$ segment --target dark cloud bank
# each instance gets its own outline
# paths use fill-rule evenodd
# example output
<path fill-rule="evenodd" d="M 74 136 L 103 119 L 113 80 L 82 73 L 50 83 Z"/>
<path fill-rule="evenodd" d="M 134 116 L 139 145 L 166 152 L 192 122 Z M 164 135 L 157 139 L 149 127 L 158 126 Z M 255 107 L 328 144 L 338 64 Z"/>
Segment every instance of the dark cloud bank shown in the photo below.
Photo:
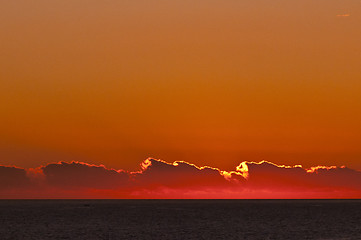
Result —
<path fill-rule="evenodd" d="M 0 198 L 361 198 L 361 172 L 344 167 L 329 167 L 321 166 L 305 169 L 300 166 L 282 166 L 264 161 L 258 163 L 252 162 L 243 162 L 233 171 L 229 172 L 207 166 L 199 167 L 193 164 L 180 161 L 172 163 L 149 158 L 141 163 L 140 171 L 132 172 L 121 170 L 109 169 L 102 165 L 95 165 L 79 162 L 65 162 L 53 163 L 34 169 L 25 169 L 7 166 L 0 166 Z"/>

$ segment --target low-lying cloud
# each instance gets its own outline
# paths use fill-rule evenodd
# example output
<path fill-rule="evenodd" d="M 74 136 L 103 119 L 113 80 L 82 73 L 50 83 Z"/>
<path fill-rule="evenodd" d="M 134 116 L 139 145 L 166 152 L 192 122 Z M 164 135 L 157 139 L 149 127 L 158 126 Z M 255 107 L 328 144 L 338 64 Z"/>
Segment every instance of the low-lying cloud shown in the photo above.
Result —
<path fill-rule="evenodd" d="M 17 188 L 21 188 L 28 187 L 30 183 L 30 179 L 27 177 L 27 173 L 25 169 L 18 168 L 16 167 L 4 166 L 0 166 L 0 191 L 5 190 Z"/>
<path fill-rule="evenodd" d="M 93 188 L 96 189 L 118 189 L 123 187 L 128 182 L 129 174 L 121 170 L 108 169 L 104 166 L 98 166 L 85 163 L 77 162 L 65 163 L 67 162 L 62 162 L 58 163 L 53 163 L 41 168 L 47 183 L 52 186 L 56 186 L 65 189 Z"/>
<path fill-rule="evenodd" d="M 132 171 L 109 169 L 102 165 L 94 165 L 81 162 L 66 162 L 52 163 L 33 169 L 24 169 L 16 167 L 0 166 L 0 198 L 361 198 L 361 172 L 346 167 L 324 166 L 318 166 L 306 169 L 299 165 L 293 166 L 278 165 L 270 162 L 241 162 L 234 171 L 225 171 L 208 166 L 200 167 L 193 164 L 181 161 L 170 163 L 160 160 L 149 158 L 141 163 L 139 171 L 131 172 Z"/>

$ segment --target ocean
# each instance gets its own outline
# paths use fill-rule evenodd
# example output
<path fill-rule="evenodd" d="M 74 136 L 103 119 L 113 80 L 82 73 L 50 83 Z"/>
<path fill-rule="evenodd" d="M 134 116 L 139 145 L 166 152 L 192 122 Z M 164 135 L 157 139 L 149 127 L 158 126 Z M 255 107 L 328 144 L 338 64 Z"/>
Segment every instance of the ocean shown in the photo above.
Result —
<path fill-rule="evenodd" d="M 0 239 L 102 239 L 107 240 L 118 239 L 260 239 L 361 239 L 361 200 L 0 200 Z"/>

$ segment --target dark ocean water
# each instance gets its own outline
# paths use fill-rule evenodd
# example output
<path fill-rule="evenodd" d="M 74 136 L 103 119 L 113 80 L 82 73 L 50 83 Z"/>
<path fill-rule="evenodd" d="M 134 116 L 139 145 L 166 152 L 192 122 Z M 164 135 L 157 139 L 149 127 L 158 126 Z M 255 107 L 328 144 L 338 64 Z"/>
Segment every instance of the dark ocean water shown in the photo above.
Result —
<path fill-rule="evenodd" d="M 361 239 L 361 200 L 0 200 L 0 239 Z"/>

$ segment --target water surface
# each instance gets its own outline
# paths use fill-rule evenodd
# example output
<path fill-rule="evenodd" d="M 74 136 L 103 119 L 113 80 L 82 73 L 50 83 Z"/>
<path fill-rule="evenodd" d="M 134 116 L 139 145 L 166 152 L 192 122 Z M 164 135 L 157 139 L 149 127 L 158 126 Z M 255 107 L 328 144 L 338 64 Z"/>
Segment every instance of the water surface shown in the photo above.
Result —
<path fill-rule="evenodd" d="M 167 239 L 361 239 L 361 200 L 0 200 L 0 239 L 6 239 Z"/>

